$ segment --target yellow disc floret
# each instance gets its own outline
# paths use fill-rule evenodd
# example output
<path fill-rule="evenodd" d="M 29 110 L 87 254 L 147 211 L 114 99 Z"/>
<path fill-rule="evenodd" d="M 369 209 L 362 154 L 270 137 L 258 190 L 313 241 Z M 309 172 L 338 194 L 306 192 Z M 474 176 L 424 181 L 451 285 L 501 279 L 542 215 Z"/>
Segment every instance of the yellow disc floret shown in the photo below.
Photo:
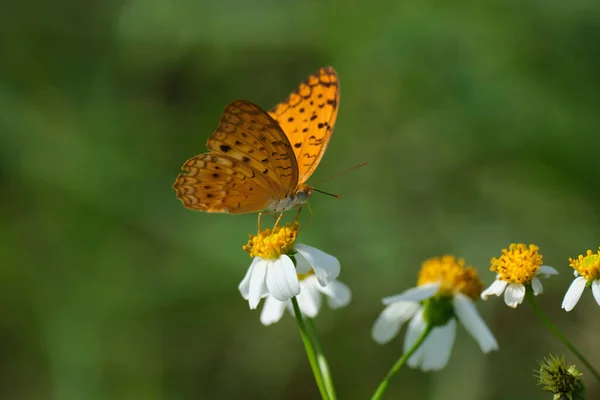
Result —
<path fill-rule="evenodd" d="M 432 258 L 425 261 L 422 265 L 417 282 L 419 286 L 430 283 L 441 283 L 438 293 L 443 296 L 452 296 L 453 293 L 459 292 L 473 299 L 478 299 L 483 289 L 483 285 L 476 270 L 472 266 L 465 267 L 465 263 L 464 259 L 457 259 L 451 255 L 445 255 L 441 257 Z"/>
<path fill-rule="evenodd" d="M 579 255 L 577 259 L 569 258 L 570 266 L 572 267 L 582 276 L 588 281 L 600 279 L 600 251 L 594 254 L 591 250 L 587 250 L 587 256 Z"/>
<path fill-rule="evenodd" d="M 314 270 L 310 269 L 309 271 L 303 274 L 297 273 L 298 280 L 301 281 L 313 275 L 315 275 Z"/>
<path fill-rule="evenodd" d="M 251 257 L 259 257 L 265 259 L 275 259 L 279 258 L 281 254 L 286 254 L 292 252 L 298 231 L 298 223 L 296 222 L 292 225 L 288 224 L 285 226 L 266 229 L 260 232 L 256 236 L 251 235 L 247 244 L 243 246 L 243 250 L 247 251 Z"/>
<path fill-rule="evenodd" d="M 509 245 L 509 249 L 503 249 L 501 258 L 492 258 L 490 271 L 498 273 L 498 279 L 512 283 L 529 284 L 537 273 L 542 263 L 542 255 L 538 253 L 539 248 L 531 243 L 528 247 L 523 243 L 515 244 L 514 243 Z"/>

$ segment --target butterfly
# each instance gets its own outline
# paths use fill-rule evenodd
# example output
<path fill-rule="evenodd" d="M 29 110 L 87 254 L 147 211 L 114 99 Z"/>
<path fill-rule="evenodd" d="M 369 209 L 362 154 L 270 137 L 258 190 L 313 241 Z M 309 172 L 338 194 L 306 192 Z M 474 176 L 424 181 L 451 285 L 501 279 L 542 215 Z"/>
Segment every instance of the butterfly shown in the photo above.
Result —
<path fill-rule="evenodd" d="M 332 134 L 337 115 L 339 102 L 339 82 L 337 74 L 332 67 L 325 67 L 310 76 L 285 100 L 267 112 L 249 101 L 237 100 L 226 106 L 218 126 L 207 142 L 208 152 L 196 156 L 185 162 L 173 186 L 184 206 L 191 209 L 215 213 L 238 214 L 256 212 L 283 212 L 307 202 L 314 189 L 305 183 L 316 169 L 324 154 Z"/>

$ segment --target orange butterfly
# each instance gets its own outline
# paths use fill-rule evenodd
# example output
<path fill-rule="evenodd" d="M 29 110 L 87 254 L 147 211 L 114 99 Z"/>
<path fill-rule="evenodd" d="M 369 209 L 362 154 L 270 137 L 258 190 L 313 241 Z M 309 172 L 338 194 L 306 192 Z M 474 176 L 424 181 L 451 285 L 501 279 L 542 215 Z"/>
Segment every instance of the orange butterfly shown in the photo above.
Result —
<path fill-rule="evenodd" d="M 310 198 L 313 188 L 305 184 L 315 170 L 324 154 L 332 133 L 338 110 L 339 98 L 339 80 L 333 67 L 326 67 L 311 75 L 284 101 L 267 113 L 249 101 L 237 100 L 228 105 L 223 112 L 219 125 L 207 142 L 208 152 L 194 157 L 185 162 L 173 186 L 185 207 L 202 211 L 235 214 L 254 212 L 282 212 L 303 204 Z"/>

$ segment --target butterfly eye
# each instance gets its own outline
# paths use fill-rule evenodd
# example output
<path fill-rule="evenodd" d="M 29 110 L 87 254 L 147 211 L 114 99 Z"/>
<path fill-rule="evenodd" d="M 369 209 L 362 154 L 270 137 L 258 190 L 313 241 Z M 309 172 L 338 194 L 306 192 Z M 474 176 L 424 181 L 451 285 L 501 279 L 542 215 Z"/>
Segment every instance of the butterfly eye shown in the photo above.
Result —
<path fill-rule="evenodd" d="M 301 190 L 296 193 L 296 197 L 298 201 L 306 201 L 308 197 L 308 195 L 305 191 Z"/>

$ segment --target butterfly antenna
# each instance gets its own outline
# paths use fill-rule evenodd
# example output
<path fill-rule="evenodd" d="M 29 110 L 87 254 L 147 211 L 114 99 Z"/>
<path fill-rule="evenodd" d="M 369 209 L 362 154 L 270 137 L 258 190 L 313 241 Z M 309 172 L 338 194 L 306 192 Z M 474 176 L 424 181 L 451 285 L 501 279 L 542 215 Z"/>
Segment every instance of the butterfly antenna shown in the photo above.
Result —
<path fill-rule="evenodd" d="M 341 196 L 336 194 L 334 194 L 327 192 L 319 190 L 320 189 L 313 188 L 314 191 L 327 195 L 331 196 L 335 198 L 341 198 Z"/>
<path fill-rule="evenodd" d="M 323 179 L 319 181 L 317 181 L 317 183 L 321 183 L 335 178 L 339 176 L 357 169 L 367 165 L 368 163 L 369 162 L 364 162 L 345 170 L 333 175 Z M 324 193 L 327 194 L 329 193 Z"/>

